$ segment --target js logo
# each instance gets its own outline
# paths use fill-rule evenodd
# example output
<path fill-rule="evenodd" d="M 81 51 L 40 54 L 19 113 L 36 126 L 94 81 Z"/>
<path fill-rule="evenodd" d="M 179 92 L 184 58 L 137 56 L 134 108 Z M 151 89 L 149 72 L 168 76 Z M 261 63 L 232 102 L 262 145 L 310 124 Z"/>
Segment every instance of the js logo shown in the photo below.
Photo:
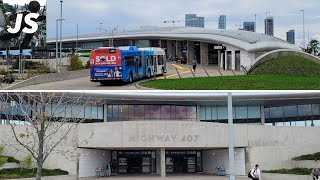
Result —
<path fill-rule="evenodd" d="M 35 1 L 31 1 L 29 4 L 29 9 L 31 13 L 23 12 L 25 13 L 20 13 L 16 14 L 16 18 L 15 27 L 13 28 L 9 27 L 8 30 L 9 33 L 14 34 L 18 33 L 22 28 L 22 32 L 29 34 L 31 34 L 35 33 L 38 29 L 37 19 L 38 19 L 40 15 L 38 13 L 40 9 L 40 5 L 39 2 Z"/>

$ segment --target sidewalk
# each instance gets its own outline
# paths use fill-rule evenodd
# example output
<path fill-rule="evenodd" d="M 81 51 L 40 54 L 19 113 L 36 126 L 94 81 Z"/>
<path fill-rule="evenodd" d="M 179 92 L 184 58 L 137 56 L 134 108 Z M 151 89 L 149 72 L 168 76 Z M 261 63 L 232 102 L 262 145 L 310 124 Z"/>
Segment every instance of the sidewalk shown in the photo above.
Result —
<path fill-rule="evenodd" d="M 193 77 L 192 69 L 192 65 L 179 64 L 175 63 L 168 63 L 167 66 L 167 73 L 166 78 L 169 79 L 179 79 L 178 71 L 181 77 L 182 78 L 193 78 L 194 76 L 197 77 L 208 77 L 208 74 L 210 77 L 227 76 L 232 76 L 245 75 L 245 73 L 241 71 L 233 71 L 219 70 L 217 66 L 204 66 L 198 65 Z M 160 79 L 164 79 L 164 77 L 160 77 L 162 78 L 157 78 Z"/>

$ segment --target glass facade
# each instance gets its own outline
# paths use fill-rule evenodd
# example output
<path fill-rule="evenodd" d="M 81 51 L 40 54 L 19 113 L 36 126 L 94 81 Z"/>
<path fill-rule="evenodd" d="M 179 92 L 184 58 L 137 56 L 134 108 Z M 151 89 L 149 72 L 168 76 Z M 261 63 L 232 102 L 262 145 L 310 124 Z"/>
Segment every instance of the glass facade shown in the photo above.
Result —
<path fill-rule="evenodd" d="M 107 110 L 108 117 L 107 118 L 108 122 L 127 121 L 143 121 L 162 120 L 166 120 L 170 121 L 170 120 L 193 121 L 197 121 L 197 106 L 173 105 L 108 105 Z"/>
<path fill-rule="evenodd" d="M 320 105 L 318 104 L 309 104 L 305 105 L 284 106 L 280 107 L 266 107 L 265 110 L 265 115 L 266 125 L 281 126 L 299 126 L 303 127 L 308 126 L 320 126 Z"/>
<path fill-rule="evenodd" d="M 248 123 L 261 124 L 261 114 L 260 106 L 237 106 L 233 108 L 233 111 L 234 123 Z M 201 106 L 200 109 L 200 121 L 211 122 L 224 123 L 228 123 L 228 111 L 227 106 Z"/>

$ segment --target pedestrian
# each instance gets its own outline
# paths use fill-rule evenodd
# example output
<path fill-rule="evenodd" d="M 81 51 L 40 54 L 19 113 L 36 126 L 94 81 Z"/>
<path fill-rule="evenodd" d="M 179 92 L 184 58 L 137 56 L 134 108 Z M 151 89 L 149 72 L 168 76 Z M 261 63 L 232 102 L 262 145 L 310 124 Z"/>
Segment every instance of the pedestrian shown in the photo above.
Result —
<path fill-rule="evenodd" d="M 250 172 L 252 180 L 261 180 L 261 174 L 258 163 Z"/>
<path fill-rule="evenodd" d="M 193 61 L 192 59 L 192 63 L 194 72 L 196 72 L 196 70 L 198 62 L 195 58 Z"/>
<path fill-rule="evenodd" d="M 319 169 L 318 168 L 314 168 L 311 173 L 311 175 L 313 178 L 313 180 L 319 180 Z"/>
<path fill-rule="evenodd" d="M 106 167 L 107 171 L 107 177 L 110 177 L 111 175 L 111 164 L 110 161 L 107 165 L 107 169 Z"/>

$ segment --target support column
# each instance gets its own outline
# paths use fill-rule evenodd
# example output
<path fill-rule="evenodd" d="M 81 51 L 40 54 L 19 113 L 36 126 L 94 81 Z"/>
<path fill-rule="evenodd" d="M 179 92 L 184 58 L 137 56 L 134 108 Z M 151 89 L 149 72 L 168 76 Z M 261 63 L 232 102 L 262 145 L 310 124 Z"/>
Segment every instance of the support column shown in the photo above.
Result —
<path fill-rule="evenodd" d="M 187 44 L 187 62 L 188 64 L 192 64 L 192 61 L 195 57 L 195 53 L 194 46 L 195 46 L 193 41 L 188 41 Z"/>
<path fill-rule="evenodd" d="M 203 66 L 207 66 L 208 64 L 208 43 L 201 42 L 200 45 L 200 57 L 201 65 Z"/>
<path fill-rule="evenodd" d="M 108 122 L 108 105 L 106 101 L 105 104 L 103 106 L 104 111 L 103 114 L 103 118 L 104 122 Z"/>
<path fill-rule="evenodd" d="M 160 165 L 161 163 L 160 168 L 161 174 L 161 178 L 165 178 L 166 176 L 166 171 L 165 156 L 165 148 L 161 148 L 160 151 Z"/>
<path fill-rule="evenodd" d="M 176 42 L 168 40 L 167 43 L 167 52 L 169 57 L 173 56 L 172 57 L 174 58 L 176 54 L 175 53 L 176 50 L 175 49 L 174 43 Z"/>
<path fill-rule="evenodd" d="M 176 53 L 179 59 L 182 55 L 181 51 L 182 45 L 181 47 L 182 42 L 180 41 L 176 41 Z"/>
<path fill-rule="evenodd" d="M 218 50 L 218 68 L 221 69 L 221 50 Z"/>
<path fill-rule="evenodd" d="M 261 109 L 261 124 L 264 125 L 265 125 L 265 114 L 264 107 L 262 104 Z"/>
<path fill-rule="evenodd" d="M 235 65 L 235 51 L 233 50 L 231 51 L 232 55 L 231 54 L 232 58 L 232 70 L 236 70 Z"/>

